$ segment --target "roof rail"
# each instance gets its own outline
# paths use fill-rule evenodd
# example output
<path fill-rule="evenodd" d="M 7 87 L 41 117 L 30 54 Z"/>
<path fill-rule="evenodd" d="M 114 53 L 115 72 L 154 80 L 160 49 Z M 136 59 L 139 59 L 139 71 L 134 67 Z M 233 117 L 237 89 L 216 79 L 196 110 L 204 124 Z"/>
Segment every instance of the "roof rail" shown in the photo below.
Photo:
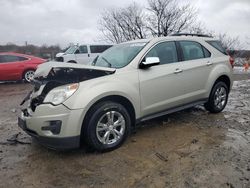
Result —
<path fill-rule="evenodd" d="M 191 36 L 204 37 L 210 37 L 210 38 L 213 36 L 203 34 L 199 34 L 185 33 L 176 33 L 169 36 Z"/>

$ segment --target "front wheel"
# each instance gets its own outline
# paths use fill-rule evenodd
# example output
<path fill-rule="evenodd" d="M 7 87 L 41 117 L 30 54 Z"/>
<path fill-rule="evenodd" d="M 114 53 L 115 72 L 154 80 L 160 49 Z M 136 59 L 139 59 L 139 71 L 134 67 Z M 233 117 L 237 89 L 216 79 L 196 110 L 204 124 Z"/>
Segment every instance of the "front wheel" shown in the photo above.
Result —
<path fill-rule="evenodd" d="M 131 124 L 131 120 L 129 114 L 124 106 L 118 103 L 112 102 L 104 102 L 98 104 L 89 112 L 86 123 L 83 130 L 83 135 L 86 143 L 93 148 L 98 151 L 110 151 L 119 147 L 125 141 L 128 136 L 130 132 Z"/>
<path fill-rule="evenodd" d="M 33 70 L 28 70 L 24 72 L 23 77 L 26 83 L 27 82 L 31 82 L 31 81 L 34 77 L 35 71 Z"/>
<path fill-rule="evenodd" d="M 204 104 L 204 107 L 209 111 L 212 113 L 218 113 L 222 111 L 225 107 L 227 103 L 228 99 L 229 89 L 227 85 L 224 82 L 220 81 L 214 85 L 210 94 L 208 102 Z"/>

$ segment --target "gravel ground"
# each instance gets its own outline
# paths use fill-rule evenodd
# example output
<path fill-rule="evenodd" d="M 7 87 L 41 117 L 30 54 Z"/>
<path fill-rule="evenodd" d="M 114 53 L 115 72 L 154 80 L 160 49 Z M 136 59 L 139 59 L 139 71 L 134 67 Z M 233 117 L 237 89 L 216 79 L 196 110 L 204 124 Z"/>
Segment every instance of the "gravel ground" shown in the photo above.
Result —
<path fill-rule="evenodd" d="M 107 153 L 97 153 L 88 151 L 84 148 L 68 152 L 56 152 L 43 147 L 36 143 L 17 126 L 17 117 L 19 113 L 18 104 L 32 87 L 27 84 L 0 84 L 0 168 L 0 187 L 116 187 L 250 187 L 250 80 L 235 81 L 226 109 L 221 114 L 210 114 L 200 106 L 149 121 L 143 123 L 121 148 Z M 250 75 L 236 75 L 235 80 L 247 79 Z"/>

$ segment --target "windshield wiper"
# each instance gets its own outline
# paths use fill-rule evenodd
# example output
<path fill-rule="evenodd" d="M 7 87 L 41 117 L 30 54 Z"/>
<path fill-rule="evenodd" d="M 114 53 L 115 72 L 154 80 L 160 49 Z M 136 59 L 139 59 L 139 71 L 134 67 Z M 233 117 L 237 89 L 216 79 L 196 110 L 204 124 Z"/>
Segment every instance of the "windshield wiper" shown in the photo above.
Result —
<path fill-rule="evenodd" d="M 102 57 L 101 57 L 109 66 L 111 69 L 112 65 L 106 58 Z"/>
<path fill-rule="evenodd" d="M 110 68 L 112 67 L 112 65 L 106 58 L 99 56 L 98 56 L 93 60 L 92 65 L 93 66 L 95 66 L 97 62 L 97 59 L 100 57 L 107 63 Z"/>

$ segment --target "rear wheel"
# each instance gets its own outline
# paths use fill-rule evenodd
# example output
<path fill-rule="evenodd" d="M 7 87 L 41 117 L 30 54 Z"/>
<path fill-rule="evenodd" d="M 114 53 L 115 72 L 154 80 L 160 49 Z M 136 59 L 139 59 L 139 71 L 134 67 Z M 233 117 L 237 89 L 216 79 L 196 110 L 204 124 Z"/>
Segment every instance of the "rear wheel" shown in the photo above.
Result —
<path fill-rule="evenodd" d="M 109 151 L 118 148 L 125 141 L 128 136 L 130 132 L 131 124 L 131 120 L 129 114 L 124 106 L 121 105 L 121 104 L 109 101 L 110 102 L 103 102 L 98 104 L 91 109 L 87 116 L 87 120 L 84 126 L 83 132 L 83 136 L 87 144 L 91 147 L 98 151 Z"/>
<path fill-rule="evenodd" d="M 31 81 L 34 77 L 35 71 L 33 70 L 28 70 L 24 72 L 23 77 L 26 83 L 27 82 L 31 82 Z"/>
<path fill-rule="evenodd" d="M 210 94 L 208 102 L 204 105 L 206 109 L 212 113 L 218 113 L 222 111 L 225 107 L 227 103 L 228 99 L 229 90 L 227 85 L 224 82 L 220 81 L 218 82 L 214 85 Z"/>

